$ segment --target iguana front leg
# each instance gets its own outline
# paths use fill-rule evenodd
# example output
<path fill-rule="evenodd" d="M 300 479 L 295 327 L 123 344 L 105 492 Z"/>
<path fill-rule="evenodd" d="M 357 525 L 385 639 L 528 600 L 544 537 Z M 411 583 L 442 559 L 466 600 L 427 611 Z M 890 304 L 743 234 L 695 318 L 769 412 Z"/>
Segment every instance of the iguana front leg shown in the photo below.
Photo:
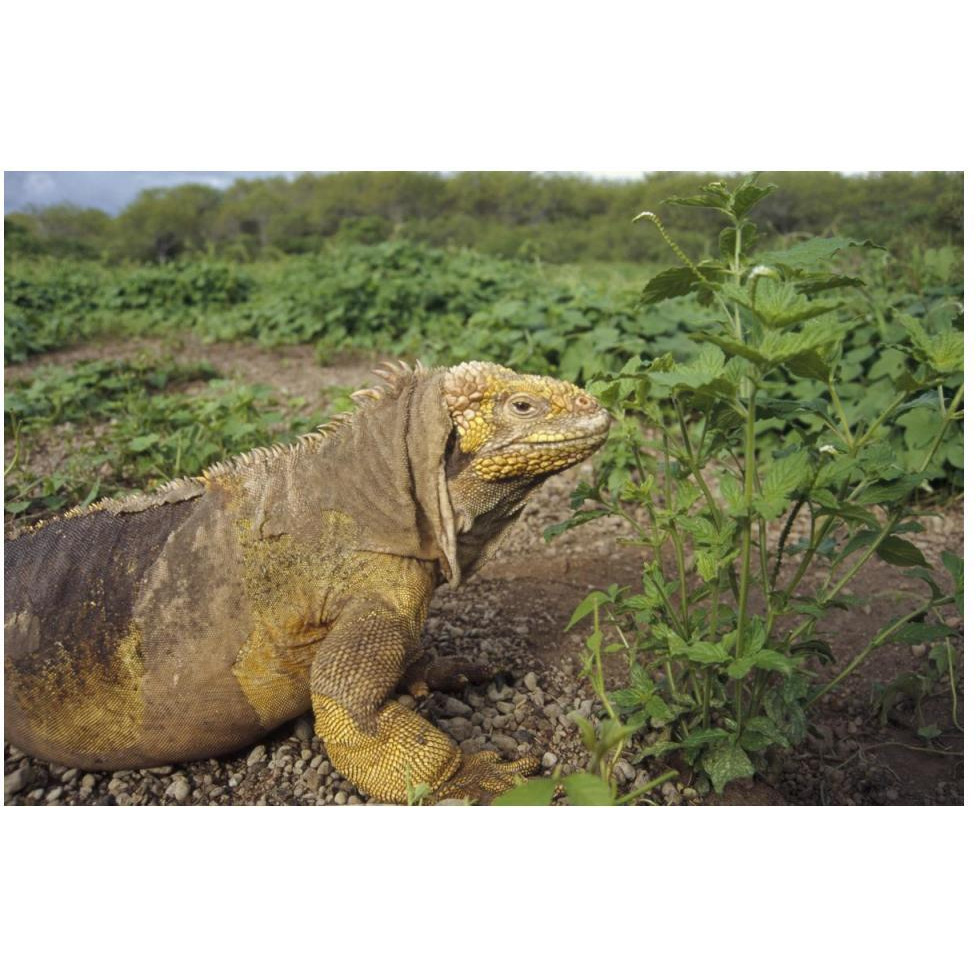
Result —
<path fill-rule="evenodd" d="M 513 785 L 517 774 L 527 774 L 536 768 L 536 760 L 527 757 L 505 764 L 496 753 L 484 752 L 466 756 L 447 735 L 399 702 L 388 700 L 410 661 L 418 655 L 420 622 L 427 604 L 408 615 L 379 596 L 360 598 L 347 605 L 316 653 L 311 675 L 311 690 L 317 730 L 336 769 L 365 793 L 384 802 L 407 802 L 407 783 L 430 785 L 436 798 L 469 797 L 480 800 L 489 799 Z"/>

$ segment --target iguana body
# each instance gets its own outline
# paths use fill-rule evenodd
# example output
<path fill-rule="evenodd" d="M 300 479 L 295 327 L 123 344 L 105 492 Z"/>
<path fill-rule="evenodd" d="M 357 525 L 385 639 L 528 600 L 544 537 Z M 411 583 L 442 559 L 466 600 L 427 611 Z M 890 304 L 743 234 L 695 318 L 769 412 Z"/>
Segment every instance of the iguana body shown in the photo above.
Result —
<path fill-rule="evenodd" d="M 493 796 L 535 765 L 532 759 L 503 764 L 493 752 L 465 756 L 446 735 L 394 699 L 394 688 L 416 667 L 429 600 L 440 581 L 455 586 L 476 568 L 520 512 L 528 493 L 548 476 L 585 458 L 604 441 L 610 418 L 589 396 L 567 382 L 522 375 L 489 364 L 471 363 L 445 370 L 404 369 L 384 374 L 385 388 L 360 392 L 364 405 L 348 419 L 291 447 L 259 450 L 152 493 L 100 504 L 45 524 L 5 544 L 5 709 L 8 740 L 34 756 L 85 769 L 111 769 L 150 766 L 211 756 L 243 747 L 312 706 L 317 730 L 336 768 L 361 790 L 383 801 L 403 802 L 407 781 L 430 784 L 437 796 Z"/>

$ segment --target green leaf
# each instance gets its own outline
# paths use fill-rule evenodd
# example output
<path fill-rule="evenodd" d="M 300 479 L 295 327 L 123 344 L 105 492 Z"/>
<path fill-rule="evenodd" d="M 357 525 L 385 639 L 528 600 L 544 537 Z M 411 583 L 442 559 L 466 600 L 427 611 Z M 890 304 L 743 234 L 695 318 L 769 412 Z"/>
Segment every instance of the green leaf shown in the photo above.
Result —
<path fill-rule="evenodd" d="M 826 383 L 830 381 L 830 369 L 818 352 L 811 350 L 786 360 L 785 364 L 788 370 L 798 377 L 803 378 L 814 379 Z"/>
<path fill-rule="evenodd" d="M 941 554 L 941 561 L 952 577 L 955 589 L 955 604 L 961 616 L 963 614 L 964 574 L 964 564 L 962 559 L 950 550 L 944 550 Z"/>
<path fill-rule="evenodd" d="M 794 281 L 797 290 L 803 294 L 808 295 L 831 289 L 843 287 L 863 286 L 865 282 L 860 278 L 846 275 L 829 273 L 815 274 L 805 274 Z"/>
<path fill-rule="evenodd" d="M 777 651 L 766 648 L 746 655 L 734 661 L 727 669 L 729 676 L 735 679 L 741 679 L 754 668 L 788 674 L 792 672 L 793 665 L 789 658 Z"/>
<path fill-rule="evenodd" d="M 140 453 L 145 451 L 159 442 L 161 437 L 157 434 L 153 433 L 134 438 L 130 441 L 128 446 L 129 450 L 135 453 Z"/>
<path fill-rule="evenodd" d="M 549 542 L 570 529 L 602 517 L 610 516 L 611 512 L 606 509 L 588 509 L 574 513 L 568 520 L 552 525 L 546 526 L 543 531 L 544 542 Z"/>
<path fill-rule="evenodd" d="M 722 729 L 699 729 L 691 733 L 682 740 L 680 744 L 680 748 L 689 750 L 700 748 L 706 745 L 718 742 L 724 742 L 730 739 L 731 733 Z"/>
<path fill-rule="evenodd" d="M 858 503 L 865 505 L 880 504 L 886 502 L 901 501 L 917 488 L 925 478 L 921 475 L 910 475 L 901 477 L 891 481 L 884 481 L 871 485 L 859 494 Z"/>
<path fill-rule="evenodd" d="M 614 801 L 610 787 L 598 776 L 588 773 L 574 773 L 561 780 L 570 804 L 576 806 L 608 806 L 613 805 Z"/>
<path fill-rule="evenodd" d="M 740 218 L 744 216 L 761 200 L 776 190 L 776 186 L 771 184 L 764 186 L 758 186 L 748 181 L 735 190 L 732 196 L 731 209 L 734 215 Z"/>
<path fill-rule="evenodd" d="M 495 798 L 492 803 L 493 806 L 549 806 L 555 791 L 557 781 L 551 778 L 533 778 L 509 790 Z"/>
<path fill-rule="evenodd" d="M 583 715 L 573 712 L 570 716 L 576 723 L 579 729 L 581 741 L 586 749 L 592 753 L 596 751 L 597 745 L 597 736 L 595 727 Z"/>
<path fill-rule="evenodd" d="M 810 465 L 805 451 L 799 450 L 773 461 L 764 478 L 760 495 L 754 501 L 754 509 L 765 518 L 772 519 L 782 514 L 789 505 L 789 496 L 801 486 L 809 477 Z"/>
<path fill-rule="evenodd" d="M 677 656 L 684 657 L 696 663 L 704 665 L 720 664 L 730 659 L 730 655 L 720 644 L 702 641 L 698 641 L 691 644 L 672 648 L 672 652 Z"/>
<path fill-rule="evenodd" d="M 891 565 L 900 566 L 916 566 L 931 567 L 921 551 L 909 541 L 897 536 L 888 536 L 879 546 L 876 552 L 880 558 Z"/>
<path fill-rule="evenodd" d="M 702 761 L 702 766 L 717 793 L 721 796 L 727 783 L 736 779 L 748 778 L 754 775 L 755 770 L 746 752 L 739 746 L 731 742 L 725 742 L 710 747 Z"/>
<path fill-rule="evenodd" d="M 929 624 L 918 622 L 909 622 L 900 628 L 889 638 L 891 642 L 913 645 L 932 642 L 955 634 L 955 630 L 947 625 L 939 624 Z"/>
<path fill-rule="evenodd" d="M 761 396 L 757 400 L 757 418 L 764 419 L 770 417 L 791 418 L 811 413 L 826 419 L 830 419 L 828 404 L 823 398 L 818 398 L 801 400 L 783 399 Z"/>
<path fill-rule="evenodd" d="M 849 238 L 834 237 L 830 238 L 814 238 L 795 245 L 786 250 L 767 252 L 761 255 L 760 259 L 763 263 L 782 266 L 794 269 L 813 269 L 829 260 L 840 251 L 849 248 L 870 248 L 884 250 L 884 248 L 868 240 L 859 241 Z"/>
<path fill-rule="evenodd" d="M 585 596 L 575 609 L 569 621 L 566 626 L 565 631 L 569 630 L 585 617 L 592 614 L 595 610 L 607 603 L 613 603 L 613 596 L 607 592 L 603 591 L 595 590 Z"/>
<path fill-rule="evenodd" d="M 834 310 L 842 304 L 837 301 L 813 301 L 798 292 L 791 283 L 761 277 L 746 286 L 729 283 L 722 286 L 722 293 L 741 306 L 752 311 L 765 327 L 771 329 L 783 329 Z"/>
<path fill-rule="evenodd" d="M 787 748 L 791 745 L 789 740 L 777 726 L 773 720 L 766 716 L 758 716 L 748 720 L 745 725 L 746 731 L 758 734 L 769 742 Z"/>

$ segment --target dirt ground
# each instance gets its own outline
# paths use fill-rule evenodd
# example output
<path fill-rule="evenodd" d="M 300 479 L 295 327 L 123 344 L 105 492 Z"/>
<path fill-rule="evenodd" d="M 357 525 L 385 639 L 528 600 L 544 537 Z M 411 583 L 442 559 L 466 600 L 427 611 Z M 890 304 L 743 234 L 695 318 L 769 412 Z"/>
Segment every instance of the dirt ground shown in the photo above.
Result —
<path fill-rule="evenodd" d="M 569 493 L 581 475 L 578 469 L 553 478 L 530 503 L 514 534 L 480 574 L 455 592 L 437 592 L 423 640 L 431 652 L 490 664 L 499 674 L 488 686 L 469 687 L 455 698 L 438 693 L 420 701 L 402 698 L 454 736 L 466 751 L 493 747 L 509 757 L 530 754 L 541 758 L 543 770 L 584 768 L 587 756 L 569 713 L 598 714 L 591 686 L 579 675 L 583 628 L 565 632 L 565 622 L 587 592 L 614 583 L 639 587 L 644 552 L 617 543 L 624 527 L 602 519 L 544 543 L 542 528 L 569 515 Z M 689 774 L 645 794 L 644 803 L 750 805 L 946 805 L 963 803 L 963 733 L 954 730 L 948 684 L 940 684 L 924 707 L 924 721 L 945 730 L 937 748 L 928 748 L 916 734 L 916 717 L 906 704 L 896 707 L 883 727 L 871 699 L 874 685 L 922 668 L 929 648 L 893 645 L 877 651 L 862 668 L 812 709 L 810 734 L 794 752 L 774 757 L 771 768 L 753 783 L 730 783 L 723 796 L 701 795 Z M 87 773 L 33 760 L 8 746 L 5 751 L 5 802 L 15 804 L 353 804 L 370 802 L 332 768 L 307 715 L 279 729 L 264 742 L 233 756 L 153 770 Z M 142 352 L 168 353 L 183 361 L 207 360 L 226 376 L 272 385 L 288 396 L 302 395 L 314 409 L 328 402 L 330 388 L 372 385 L 369 365 L 354 361 L 319 368 L 309 347 L 266 350 L 243 344 L 204 345 L 193 338 L 115 341 L 49 355 L 6 370 L 7 380 L 28 375 L 41 362 L 70 363 L 84 358 L 133 357 Z M 875 634 L 880 624 L 907 609 L 920 581 L 905 579 L 897 568 L 875 561 L 855 581 L 854 592 L 865 604 L 827 619 L 822 630 L 833 637 L 838 669 Z M 912 538 L 939 569 L 942 548 L 962 552 L 963 510 L 959 501 L 926 519 L 926 534 Z M 666 768 L 659 761 L 629 762 L 614 771 L 624 793 L 642 785 Z M 958 720 L 963 722 L 960 674 Z"/>

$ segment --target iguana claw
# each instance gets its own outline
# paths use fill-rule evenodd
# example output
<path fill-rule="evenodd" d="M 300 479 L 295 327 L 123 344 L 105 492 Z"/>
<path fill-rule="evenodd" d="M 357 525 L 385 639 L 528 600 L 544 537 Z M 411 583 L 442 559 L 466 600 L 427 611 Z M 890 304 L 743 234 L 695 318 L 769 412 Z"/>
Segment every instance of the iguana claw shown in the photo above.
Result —
<path fill-rule="evenodd" d="M 443 658 L 431 662 L 421 661 L 409 668 L 402 682 L 408 693 L 415 698 L 425 697 L 433 691 L 456 693 L 462 691 L 469 683 L 480 684 L 488 681 L 495 675 L 497 670 L 486 665 L 467 662 L 456 658 Z"/>
<path fill-rule="evenodd" d="M 433 794 L 434 799 L 472 798 L 479 802 L 489 802 L 500 794 L 517 785 L 518 777 L 527 776 L 536 771 L 540 763 L 534 757 L 526 756 L 513 761 L 505 761 L 496 753 L 488 750 L 464 756 L 458 771 Z"/>

